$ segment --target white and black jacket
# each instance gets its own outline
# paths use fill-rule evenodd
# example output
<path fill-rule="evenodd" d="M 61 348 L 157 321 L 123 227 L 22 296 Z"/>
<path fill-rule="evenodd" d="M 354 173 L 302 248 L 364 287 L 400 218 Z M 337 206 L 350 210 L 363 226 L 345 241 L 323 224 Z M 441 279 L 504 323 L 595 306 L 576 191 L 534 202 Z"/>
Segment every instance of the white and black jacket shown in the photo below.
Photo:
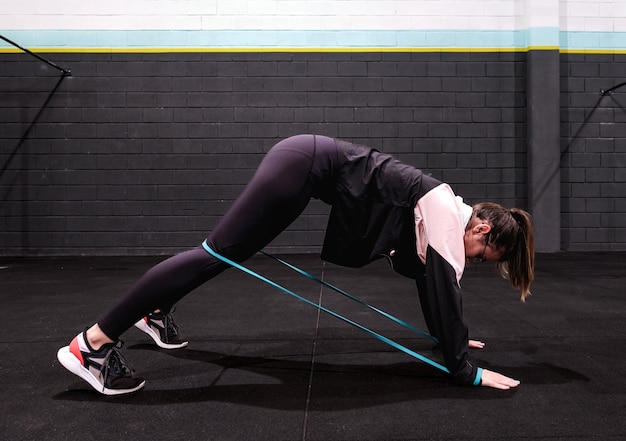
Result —
<path fill-rule="evenodd" d="M 456 384 L 471 385 L 475 383 L 479 371 L 468 359 L 468 329 L 463 319 L 460 281 L 465 265 L 465 257 L 463 237 L 472 209 L 453 193 L 451 188 L 413 167 L 396 160 L 391 156 L 367 147 L 336 140 L 338 151 L 344 160 L 339 170 L 335 171 L 333 189 L 322 198 L 332 206 L 321 258 L 326 261 L 349 267 L 361 267 L 384 256 L 390 257 L 395 271 L 416 280 L 425 320 L 431 334 L 439 340 L 445 363 Z"/>

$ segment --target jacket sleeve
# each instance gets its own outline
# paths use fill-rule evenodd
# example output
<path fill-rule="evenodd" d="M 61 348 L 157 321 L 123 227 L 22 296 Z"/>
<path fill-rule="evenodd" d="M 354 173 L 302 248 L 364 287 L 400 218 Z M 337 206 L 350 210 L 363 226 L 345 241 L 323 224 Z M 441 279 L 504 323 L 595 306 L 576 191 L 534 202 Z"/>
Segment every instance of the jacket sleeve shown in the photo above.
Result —
<path fill-rule="evenodd" d="M 469 361 L 468 348 L 468 330 L 462 315 L 462 300 L 460 287 L 456 281 L 454 270 L 444 258 L 435 251 L 432 247 L 428 247 L 426 258 L 426 270 L 425 285 L 419 290 L 420 302 L 430 331 L 439 341 L 445 364 L 453 378 L 454 383 L 462 385 L 472 385 L 479 384 L 480 380 L 478 368 Z"/>
<path fill-rule="evenodd" d="M 425 281 L 419 290 L 420 300 L 427 324 L 431 333 L 438 338 L 446 366 L 449 370 L 455 383 L 463 385 L 476 385 L 480 383 L 481 370 L 470 363 L 468 353 L 468 329 L 463 318 L 460 281 L 465 265 L 464 235 L 466 214 L 463 205 L 446 184 L 442 184 L 430 191 L 419 200 L 415 209 L 416 231 L 418 254 L 425 264 Z"/>

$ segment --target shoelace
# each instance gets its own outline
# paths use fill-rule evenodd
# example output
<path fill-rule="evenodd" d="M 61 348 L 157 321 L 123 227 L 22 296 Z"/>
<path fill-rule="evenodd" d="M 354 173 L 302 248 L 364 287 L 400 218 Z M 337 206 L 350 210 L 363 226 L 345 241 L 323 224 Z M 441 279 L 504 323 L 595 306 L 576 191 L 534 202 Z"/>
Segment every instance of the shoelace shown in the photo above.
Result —
<path fill-rule="evenodd" d="M 133 372 L 132 368 L 130 368 L 129 363 L 121 353 L 119 350 L 123 347 L 123 341 L 118 340 L 109 350 L 102 364 L 101 374 L 106 384 L 106 380 L 110 373 L 117 376 L 129 377 Z"/>
<path fill-rule="evenodd" d="M 172 316 L 171 313 L 169 313 L 165 315 L 163 319 L 166 332 L 167 343 L 170 339 L 175 337 L 178 336 L 178 326 L 175 324 Z"/>

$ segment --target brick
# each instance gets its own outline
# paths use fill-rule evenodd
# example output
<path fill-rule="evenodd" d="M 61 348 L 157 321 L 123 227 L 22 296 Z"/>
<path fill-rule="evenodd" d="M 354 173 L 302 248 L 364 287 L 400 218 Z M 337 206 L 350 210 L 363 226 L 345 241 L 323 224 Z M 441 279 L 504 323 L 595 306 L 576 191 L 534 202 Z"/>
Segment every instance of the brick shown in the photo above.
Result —
<path fill-rule="evenodd" d="M 368 63 L 367 66 L 367 74 L 370 76 L 393 77 L 402 77 L 398 73 L 398 63 L 394 62 L 386 61 L 380 61 L 382 62 Z"/>
<path fill-rule="evenodd" d="M 384 92 L 386 93 L 371 93 L 367 95 L 367 105 L 371 107 L 395 107 L 399 96 L 395 93 Z"/>
<path fill-rule="evenodd" d="M 501 181 L 501 175 L 499 169 L 472 169 L 472 181 L 476 183 L 484 183 L 499 184 Z"/>
<path fill-rule="evenodd" d="M 493 93 L 489 92 L 485 94 L 485 107 L 496 107 L 500 108 L 513 107 L 518 107 L 523 108 L 526 104 L 526 98 L 523 93 L 515 92 L 501 92 Z M 523 109 L 524 111 L 527 109 Z"/>
<path fill-rule="evenodd" d="M 399 128 L 398 130 L 398 125 L 394 124 L 374 123 L 368 123 L 368 136 L 373 138 L 380 137 L 396 137 L 398 134 Z"/>
<path fill-rule="evenodd" d="M 354 78 L 353 89 L 354 91 L 369 92 L 382 91 L 382 80 L 379 78 L 370 78 L 360 77 L 358 78 Z"/>
<path fill-rule="evenodd" d="M 461 138 L 448 138 L 443 140 L 442 148 L 444 152 L 453 153 L 465 153 L 471 151 L 471 144 L 470 140 Z M 472 155 L 475 156 L 482 156 L 480 155 Z M 467 156 L 466 154 L 462 156 Z"/>
<path fill-rule="evenodd" d="M 362 123 L 357 121 L 357 122 L 350 124 L 343 124 L 338 127 L 336 134 L 337 137 L 352 141 L 353 142 L 358 142 L 357 139 L 362 138 L 368 138 L 368 124 Z M 307 127 L 308 131 L 311 127 Z"/>
<path fill-rule="evenodd" d="M 609 213 L 613 212 L 615 208 L 614 199 L 612 198 L 589 198 L 584 200 L 584 211 L 591 213 Z"/>
<path fill-rule="evenodd" d="M 483 123 L 464 123 L 456 125 L 459 137 L 464 138 L 482 138 L 486 137 L 487 133 L 487 125 Z"/>
<path fill-rule="evenodd" d="M 248 126 L 248 136 L 252 138 L 278 138 L 278 124 L 274 123 L 250 123 Z"/>
<path fill-rule="evenodd" d="M 424 77 L 427 75 L 425 63 L 405 62 L 397 62 L 397 75 L 401 76 L 410 77 Z"/>
<path fill-rule="evenodd" d="M 585 178 L 586 182 L 614 182 L 614 172 L 612 169 L 602 168 L 587 168 L 585 171 Z"/>
<path fill-rule="evenodd" d="M 283 93 L 275 93 L 276 103 L 277 107 L 302 107 L 306 105 L 306 99 L 307 95 L 306 92 L 290 92 Z M 338 103 L 338 105 L 342 105 L 342 103 Z M 346 95 L 343 94 L 339 96 Z"/>
<path fill-rule="evenodd" d="M 406 91 L 413 91 L 413 82 L 412 78 L 406 77 L 394 77 L 392 78 L 383 78 L 383 85 L 382 87 L 383 91 L 395 91 L 399 92 Z"/>
<path fill-rule="evenodd" d="M 609 122 L 607 123 L 600 123 L 600 137 L 605 138 L 626 138 L 626 127 L 624 127 L 624 124 L 617 124 Z"/>
<path fill-rule="evenodd" d="M 414 147 L 412 151 L 420 153 L 437 153 L 437 154 L 442 152 L 442 139 L 438 138 L 417 138 L 413 140 Z"/>
<path fill-rule="evenodd" d="M 67 126 L 65 131 L 66 137 L 71 139 L 86 138 L 97 138 L 97 125 L 93 123 L 90 124 L 82 123 L 80 124 L 71 124 Z"/>
<path fill-rule="evenodd" d="M 367 63 L 363 62 L 359 62 L 349 61 L 350 62 L 338 63 L 338 69 L 337 74 L 340 75 L 353 77 L 362 76 L 366 76 L 368 72 Z"/>
<path fill-rule="evenodd" d="M 451 92 L 441 92 L 437 93 L 427 93 L 424 105 L 430 107 L 440 107 L 442 108 L 454 106 L 455 100 L 455 94 Z"/>
<path fill-rule="evenodd" d="M 232 81 L 232 91 L 259 91 L 263 90 L 263 83 L 264 79 L 257 77 L 235 77 Z M 209 90 L 216 90 L 216 87 L 210 87 Z"/>
<path fill-rule="evenodd" d="M 368 105 L 368 95 L 366 94 L 355 92 L 345 92 L 338 94 L 337 101 L 337 106 L 350 106 L 360 108 Z"/>
<path fill-rule="evenodd" d="M 607 195 L 601 195 L 601 184 L 595 183 L 573 183 L 571 186 L 571 195 L 573 198 L 580 197 L 598 197 L 602 196 L 607 197 Z"/>
<path fill-rule="evenodd" d="M 158 125 L 158 138 L 172 138 L 177 139 L 189 137 L 190 138 L 207 138 L 219 136 L 221 126 L 219 124 L 207 123 L 192 123 L 188 124 L 168 124 L 172 127 L 167 127 L 167 125 Z"/>
<path fill-rule="evenodd" d="M 513 138 L 517 136 L 520 129 L 518 124 L 510 123 L 495 123 L 498 121 L 494 121 L 494 123 L 488 125 L 487 128 L 487 138 L 501 138 L 503 141 L 507 138 Z"/>
<path fill-rule="evenodd" d="M 202 77 L 199 82 L 201 90 L 202 91 L 228 92 L 237 91 L 235 84 L 239 79 L 239 77 L 232 78 L 228 77 L 227 78 L 217 77 Z M 256 83 L 252 83 L 252 87 L 254 87 Z M 260 80 L 258 84 L 262 84 Z"/>
<path fill-rule="evenodd" d="M 395 138 L 391 139 L 387 138 L 382 140 L 382 143 L 380 149 L 393 155 L 400 159 L 400 155 L 414 152 L 413 151 L 413 143 L 411 139 L 399 139 Z M 416 157 L 413 154 L 412 157 Z M 426 160 L 423 161 L 426 163 Z"/>
<path fill-rule="evenodd" d="M 624 183 L 622 182 L 626 182 L 626 169 L 622 168 L 615 170 L 615 174 L 614 178 L 616 183 L 619 182 Z"/>
<path fill-rule="evenodd" d="M 244 77 L 248 75 L 248 68 L 247 63 L 238 61 L 230 62 L 225 61 L 218 63 L 217 76 L 222 77 Z"/>
<path fill-rule="evenodd" d="M 609 243 L 613 242 L 614 233 L 613 229 L 597 228 L 586 228 L 585 242 L 589 244 L 598 243 Z"/>
<path fill-rule="evenodd" d="M 597 77 L 599 74 L 599 66 L 595 63 L 580 63 L 574 62 L 569 64 L 569 75 L 573 77 Z"/>
<path fill-rule="evenodd" d="M 186 72 L 187 76 L 192 77 L 198 77 L 217 76 L 218 70 L 218 63 L 209 63 L 201 61 L 186 61 Z"/>
<path fill-rule="evenodd" d="M 258 62 L 252 61 L 247 63 L 247 71 L 249 76 L 274 77 L 277 75 L 278 71 L 277 63 L 275 61 L 263 60 L 265 61 Z"/>
<path fill-rule="evenodd" d="M 614 230 L 614 242 L 619 244 L 623 244 L 626 243 L 626 228 L 618 228 Z"/>
<path fill-rule="evenodd" d="M 168 92 L 173 90 L 172 79 L 168 77 L 142 77 L 141 90 L 145 92 Z"/>
<path fill-rule="evenodd" d="M 473 93 L 457 93 L 455 96 L 456 107 L 465 107 L 478 108 L 485 107 L 485 103 L 486 99 L 484 94 L 471 92 Z"/>
<path fill-rule="evenodd" d="M 307 105 L 314 107 L 332 107 L 336 106 L 337 102 L 337 93 L 331 92 L 321 92 L 317 93 L 311 93 L 307 94 Z"/>
<path fill-rule="evenodd" d="M 442 78 L 422 77 L 413 79 L 412 84 L 412 91 L 442 91 Z"/>
<path fill-rule="evenodd" d="M 457 63 L 444 61 L 436 62 L 438 61 L 432 61 L 427 64 L 427 75 L 431 77 L 436 77 L 457 76 Z"/>
<path fill-rule="evenodd" d="M 435 109 L 422 107 L 412 108 L 412 121 L 419 122 L 441 122 L 444 120 L 443 113 L 446 110 L 439 109 Z M 397 107 L 397 109 L 402 109 L 405 107 Z"/>
<path fill-rule="evenodd" d="M 587 153 L 573 153 L 569 155 L 571 166 L 574 167 L 585 167 L 583 168 L 592 167 L 596 167 L 600 166 L 601 156 L 597 154 Z"/>
<path fill-rule="evenodd" d="M 293 77 L 303 77 L 307 75 L 309 67 L 309 63 L 302 61 L 291 61 L 285 62 L 279 61 L 276 65 L 276 76 Z"/>
<path fill-rule="evenodd" d="M 498 153 L 500 150 L 500 140 L 496 138 L 484 138 L 482 139 L 471 139 L 472 147 L 472 153 Z"/>
<path fill-rule="evenodd" d="M 501 113 L 499 109 L 488 108 L 484 108 L 480 109 L 478 108 L 476 109 L 472 109 L 472 121 L 480 123 L 485 122 L 490 123 L 497 122 L 501 122 Z"/>
<path fill-rule="evenodd" d="M 305 123 L 299 122 L 301 123 L 293 123 L 288 125 L 280 124 L 278 130 L 278 138 L 282 139 L 299 134 L 304 133 L 308 131 L 308 125 Z"/>
<path fill-rule="evenodd" d="M 302 108 L 294 109 L 294 119 L 297 121 L 322 121 L 324 117 L 324 109 L 320 107 L 315 108 L 311 107 Z"/>
<path fill-rule="evenodd" d="M 331 77 L 329 78 L 323 78 L 323 91 L 327 91 L 348 92 L 352 91 L 352 84 L 353 82 L 351 78 Z"/>
<path fill-rule="evenodd" d="M 324 121 L 341 122 L 351 122 L 355 121 L 355 113 L 353 109 L 349 108 L 328 108 L 324 110 Z"/>
<path fill-rule="evenodd" d="M 601 218 L 600 214 L 584 213 L 578 213 L 572 217 L 571 225 L 576 228 L 593 228 L 595 229 L 601 227 Z"/>
<path fill-rule="evenodd" d="M 507 200 L 514 200 L 516 193 L 515 184 L 508 184 L 502 183 L 499 185 L 489 185 L 486 187 L 487 189 L 486 199 L 492 201 L 498 201 L 505 206 L 517 205 L 518 204 L 504 202 Z"/>
<path fill-rule="evenodd" d="M 126 105 L 133 107 L 156 107 L 156 94 L 152 93 L 140 92 L 130 92 L 126 94 Z"/>
<path fill-rule="evenodd" d="M 453 138 L 459 136 L 458 130 L 458 126 L 456 124 L 442 123 L 431 123 L 427 125 L 428 129 L 428 137 Z"/>
<path fill-rule="evenodd" d="M 430 155 L 428 158 L 428 169 L 439 168 L 453 168 L 457 167 L 457 159 L 456 154 L 451 154 L 444 153 L 436 155 Z"/>
<path fill-rule="evenodd" d="M 600 183 L 601 188 L 600 195 L 603 197 L 626 197 L 626 190 L 623 185 L 624 184 L 618 183 Z"/>
<path fill-rule="evenodd" d="M 569 96 L 570 106 L 575 108 L 580 107 L 587 109 L 592 109 L 597 103 L 599 99 L 598 93 L 578 93 Z"/>
<path fill-rule="evenodd" d="M 324 76 L 332 76 L 338 74 L 338 63 L 335 61 L 322 61 L 318 62 L 313 62 L 307 63 L 307 75 L 311 77 Z"/>
<path fill-rule="evenodd" d="M 172 109 L 166 108 L 143 108 L 142 120 L 145 122 L 171 122 L 173 118 L 173 113 Z"/>
<path fill-rule="evenodd" d="M 411 109 L 403 108 L 392 107 L 383 109 L 383 116 L 382 120 L 386 122 L 410 122 L 414 121 L 413 115 L 413 111 Z"/>
<path fill-rule="evenodd" d="M 473 182 L 472 179 L 472 175 L 471 170 L 467 169 L 452 169 L 448 170 L 443 170 L 443 181 L 452 185 L 460 183 L 469 183 Z"/>
<path fill-rule="evenodd" d="M 487 155 L 487 167 L 492 168 L 497 168 L 495 167 L 503 168 L 507 168 L 505 167 L 511 168 L 515 167 L 515 159 L 516 159 L 514 154 L 507 154 L 502 153 L 498 154 Z"/>
<path fill-rule="evenodd" d="M 308 78 L 293 78 L 293 91 L 305 91 L 309 92 L 316 91 L 324 91 L 324 80 L 321 78 L 310 77 Z"/>

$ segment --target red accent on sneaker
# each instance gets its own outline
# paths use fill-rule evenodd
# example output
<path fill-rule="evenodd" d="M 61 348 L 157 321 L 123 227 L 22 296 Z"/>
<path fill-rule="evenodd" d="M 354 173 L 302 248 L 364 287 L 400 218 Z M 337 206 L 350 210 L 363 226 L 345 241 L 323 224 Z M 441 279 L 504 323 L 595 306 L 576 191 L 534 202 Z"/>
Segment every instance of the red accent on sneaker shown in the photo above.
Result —
<path fill-rule="evenodd" d="M 71 342 L 69 346 L 69 349 L 72 354 L 80 361 L 81 365 L 85 366 L 84 365 L 84 360 L 81 353 L 78 342 L 78 337 L 75 337 Z"/>

